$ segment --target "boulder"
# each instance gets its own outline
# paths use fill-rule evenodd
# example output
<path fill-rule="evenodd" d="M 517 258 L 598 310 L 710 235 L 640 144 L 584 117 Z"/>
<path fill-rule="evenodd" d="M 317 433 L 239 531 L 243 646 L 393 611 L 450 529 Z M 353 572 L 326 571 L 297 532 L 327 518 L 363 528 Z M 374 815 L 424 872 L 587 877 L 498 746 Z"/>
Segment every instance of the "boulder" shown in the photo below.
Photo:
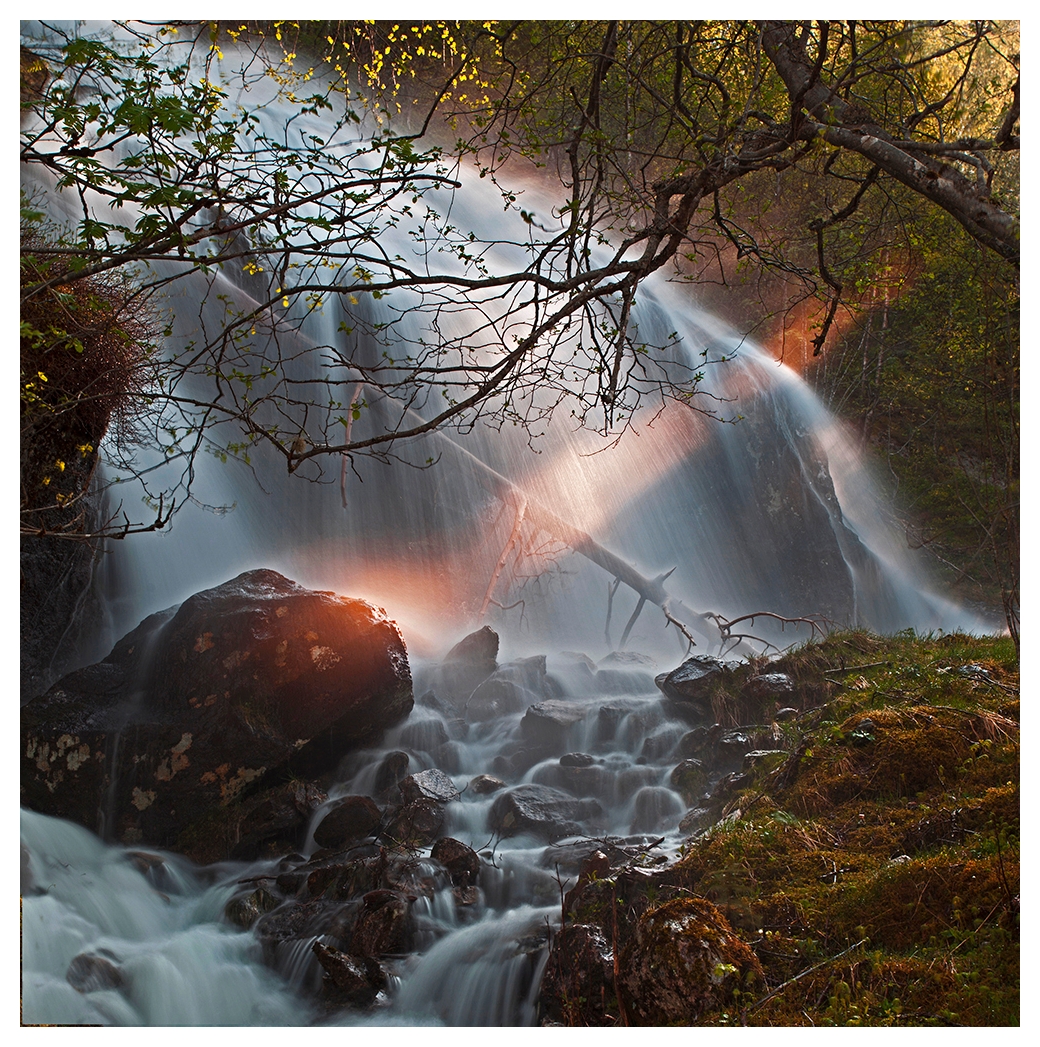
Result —
<path fill-rule="evenodd" d="M 110 959 L 95 954 L 81 953 L 71 960 L 66 973 L 66 980 L 77 992 L 86 993 L 121 988 L 125 982 L 120 970 Z"/>
<path fill-rule="evenodd" d="M 785 698 L 794 694 L 795 686 L 792 677 L 785 673 L 779 672 L 760 674 L 749 679 L 742 688 L 742 693 L 747 697 L 758 700 Z"/>
<path fill-rule="evenodd" d="M 501 779 L 491 775 L 485 774 L 480 774 L 471 779 L 467 788 L 477 795 L 487 795 L 505 788 L 505 782 Z"/>
<path fill-rule="evenodd" d="M 476 885 L 481 865 L 480 858 L 473 849 L 459 841 L 449 837 L 445 837 L 438 840 L 432 848 L 430 857 L 444 866 L 454 887 L 463 888 Z"/>
<path fill-rule="evenodd" d="M 579 799 L 551 787 L 529 783 L 514 788 L 496 798 L 489 813 L 489 828 L 504 837 L 529 834 L 551 841 L 584 832 L 580 821 L 598 818 L 603 812 L 597 800 Z"/>
<path fill-rule="evenodd" d="M 763 978 L 761 966 L 749 946 L 736 936 L 726 919 L 710 902 L 701 898 L 677 898 L 645 911 L 634 928 L 633 936 L 620 957 L 618 990 L 632 1024 L 655 1026 L 697 1024 L 708 1012 L 732 1003 L 734 990 L 753 991 Z"/>
<path fill-rule="evenodd" d="M 553 699 L 533 704 L 527 711 L 520 723 L 522 735 L 531 745 L 557 751 L 562 755 L 567 750 L 567 743 L 571 728 L 585 718 L 589 708 L 586 704 Z"/>
<path fill-rule="evenodd" d="M 374 1002 L 378 994 L 387 984 L 386 973 L 377 961 L 369 957 L 353 956 L 315 940 L 312 950 L 323 970 L 323 991 L 327 1004 L 331 1007 L 347 1006 L 366 1007 Z"/>
<path fill-rule="evenodd" d="M 440 832 L 444 822 L 444 809 L 442 804 L 429 798 L 422 797 L 404 805 L 392 815 L 388 824 L 380 835 L 392 844 L 424 846 L 436 839 Z"/>
<path fill-rule="evenodd" d="M 399 784 L 405 804 L 422 799 L 428 799 L 443 804 L 459 799 L 459 793 L 450 777 L 439 769 L 429 769 L 407 776 Z"/>
<path fill-rule="evenodd" d="M 660 675 L 654 680 L 658 687 L 667 697 L 678 703 L 692 704 L 706 716 L 711 716 L 711 700 L 713 692 L 729 679 L 732 669 L 739 663 L 725 662 L 710 656 L 698 655 L 688 659 L 671 672 Z"/>
<path fill-rule="evenodd" d="M 708 788 L 709 780 L 707 772 L 702 760 L 694 758 L 688 758 L 676 766 L 670 774 L 669 781 L 672 788 L 679 792 L 688 805 L 693 803 L 704 795 Z"/>
<path fill-rule="evenodd" d="M 474 689 L 497 669 L 497 656 L 499 644 L 498 634 L 487 625 L 470 634 L 456 644 L 433 671 L 432 680 L 436 696 L 454 706 L 463 706 Z"/>
<path fill-rule="evenodd" d="M 340 848 L 350 843 L 367 838 L 375 833 L 381 818 L 381 810 L 369 797 L 355 795 L 338 799 L 328 810 L 314 831 L 314 841 L 320 848 Z"/>
<path fill-rule="evenodd" d="M 255 570 L 187 599 L 181 606 L 149 617 L 119 642 L 104 661 L 69 674 L 22 709 L 22 803 L 36 810 L 68 819 L 126 842 L 142 841 L 177 849 L 182 836 L 223 812 L 262 780 L 274 781 L 280 773 L 313 777 L 335 766 L 342 756 L 405 717 L 412 707 L 411 679 L 405 647 L 398 628 L 382 611 L 365 602 L 302 587 L 271 570 Z"/>
<path fill-rule="evenodd" d="M 464 715 L 469 722 L 484 722 L 517 712 L 542 699 L 559 696 L 559 689 L 546 671 L 546 659 L 544 655 L 537 655 L 504 664 L 474 689 L 464 707 Z"/>
<path fill-rule="evenodd" d="M 412 931 L 410 916 L 411 901 L 408 896 L 400 892 L 383 889 L 376 889 L 363 896 L 361 908 L 350 939 L 350 954 L 361 957 L 376 957 L 392 953 L 402 953 L 407 951 L 411 943 Z"/>

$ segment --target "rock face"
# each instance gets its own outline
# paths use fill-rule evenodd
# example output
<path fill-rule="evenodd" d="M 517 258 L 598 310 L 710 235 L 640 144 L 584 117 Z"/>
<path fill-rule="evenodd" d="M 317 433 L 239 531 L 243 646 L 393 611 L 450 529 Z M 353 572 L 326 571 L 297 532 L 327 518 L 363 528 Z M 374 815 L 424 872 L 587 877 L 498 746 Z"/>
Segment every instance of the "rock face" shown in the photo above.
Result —
<path fill-rule="evenodd" d="M 175 847 L 183 832 L 215 809 L 231 804 L 252 783 L 283 769 L 298 775 L 316 775 L 333 766 L 347 752 L 407 715 L 413 704 L 408 657 L 398 629 L 382 611 L 362 601 L 306 589 L 270 570 L 255 570 L 187 599 L 180 607 L 153 615 L 120 641 L 104 661 L 68 675 L 22 709 L 22 803 L 39 811 L 73 820 L 112 838 Z"/>
<path fill-rule="evenodd" d="M 688 703 L 694 706 L 706 716 L 711 715 L 711 702 L 712 692 L 729 677 L 732 665 L 710 656 L 693 656 L 685 661 L 677 668 L 668 673 L 660 675 L 654 680 L 658 687 L 666 696 L 679 703 Z"/>

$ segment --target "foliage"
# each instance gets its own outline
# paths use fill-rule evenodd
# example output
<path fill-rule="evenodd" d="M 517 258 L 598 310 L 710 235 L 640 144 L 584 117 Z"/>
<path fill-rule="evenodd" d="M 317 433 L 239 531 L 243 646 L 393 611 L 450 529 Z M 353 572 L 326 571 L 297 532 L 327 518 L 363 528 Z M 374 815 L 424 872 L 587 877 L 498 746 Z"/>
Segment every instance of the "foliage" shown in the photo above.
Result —
<path fill-rule="evenodd" d="M 21 286 L 47 282 L 47 289 L 23 302 L 20 328 L 21 504 L 25 525 L 35 532 L 80 533 L 91 525 L 80 504 L 91 482 L 98 459 L 98 447 L 114 419 L 120 440 L 129 438 L 127 430 L 146 399 L 157 372 L 150 344 L 157 333 L 146 304 L 119 274 L 99 274 L 84 280 L 67 280 L 77 257 L 53 251 L 53 243 L 45 239 L 36 224 L 27 224 L 21 232 Z"/>
<path fill-rule="evenodd" d="M 886 233 L 905 215 L 936 204 L 998 258 L 1017 259 L 1017 27 L 995 22 L 490 22 L 114 24 L 109 39 L 51 32 L 42 59 L 50 74 L 25 91 L 21 156 L 25 172 L 56 190 L 71 224 L 63 239 L 36 255 L 71 259 L 64 281 L 90 280 L 108 272 L 131 272 L 142 290 L 186 284 L 188 301 L 210 301 L 196 333 L 176 332 L 168 368 L 150 414 L 152 457 L 127 463 L 127 476 L 147 480 L 156 457 L 181 464 L 179 478 L 163 492 L 167 506 L 190 493 L 193 456 L 203 449 L 248 460 L 259 445 L 281 456 L 290 471 L 320 478 L 327 456 L 390 455 L 403 441 L 446 427 L 517 424 L 535 433 L 565 404 L 576 423 L 622 432 L 640 408 L 672 401 L 703 411 L 699 370 L 667 346 L 640 343 L 630 322 L 641 283 L 667 265 L 692 278 L 715 278 L 727 256 L 792 275 L 827 305 L 815 346 L 822 348 L 843 297 L 855 296 L 875 269 Z M 499 239 L 486 239 L 457 217 L 451 194 L 469 165 L 499 187 L 506 216 Z M 775 177 L 788 179 L 803 235 L 771 241 L 741 195 Z M 561 196 L 536 214 L 515 186 L 532 163 L 558 175 Z M 23 286 L 23 300 L 50 293 L 56 274 Z M 409 229 L 410 252 L 386 247 L 388 233 Z"/>

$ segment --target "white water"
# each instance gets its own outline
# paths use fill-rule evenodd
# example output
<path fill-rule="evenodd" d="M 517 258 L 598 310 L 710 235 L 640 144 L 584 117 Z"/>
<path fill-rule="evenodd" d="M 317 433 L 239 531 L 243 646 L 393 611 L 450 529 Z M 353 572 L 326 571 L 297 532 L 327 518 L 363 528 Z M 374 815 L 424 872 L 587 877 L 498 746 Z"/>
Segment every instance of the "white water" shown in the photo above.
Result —
<path fill-rule="evenodd" d="M 866 624 L 882 630 L 985 627 L 932 590 L 877 499 L 868 468 L 844 430 L 796 375 L 703 311 L 680 290 L 651 280 L 633 317 L 640 340 L 664 344 L 673 330 L 681 337 L 677 363 L 736 357 L 707 369 L 706 388 L 725 401 L 721 413 L 747 419 L 728 426 L 673 408 L 645 415 L 615 448 L 592 432 L 571 432 L 561 417 L 531 452 L 523 433 L 473 433 L 457 439 L 463 447 L 650 576 L 677 567 L 668 585 L 689 607 L 735 614 L 768 609 L 797 616 L 842 606 L 845 624 Z M 120 544 L 105 557 L 103 576 L 112 622 L 88 657 L 98 657 L 143 617 L 251 567 L 271 567 L 304 584 L 374 599 L 402 624 L 412 656 L 440 654 L 470 629 L 512 522 L 469 461 L 440 439 L 405 450 L 415 461 L 443 457 L 429 472 L 359 461 L 344 512 L 338 487 L 285 476 L 283 463 L 260 460 L 258 484 L 246 470 L 202 457 L 193 493 L 200 503 L 236 508 L 220 515 L 186 504 L 168 533 L 141 536 Z M 21 828 L 30 885 L 23 892 L 23 1021 L 119 1025 L 301 1025 L 327 1019 L 295 989 L 317 976 L 308 938 L 298 942 L 280 975 L 262 965 L 258 941 L 221 918 L 237 882 L 263 870 L 241 864 L 198 871 L 172 855 L 146 877 L 127 860 L 125 848 L 105 845 L 83 829 L 23 811 Z M 482 902 L 461 916 L 443 887 L 420 914 L 428 944 L 420 957 L 405 964 L 385 1006 L 364 1020 L 383 1024 L 530 1024 L 543 952 L 517 949 L 559 912 L 559 888 L 538 841 L 521 839 L 497 844 L 481 882 Z M 628 694 L 632 709 L 611 733 L 600 728 L 599 708 L 620 696 L 582 689 L 557 666 L 564 691 L 589 706 L 586 718 L 572 729 L 571 748 L 595 754 L 597 771 L 585 781 L 605 810 L 596 834 L 673 833 L 685 806 L 667 786 L 670 749 L 685 728 L 667 720 L 653 694 Z M 523 600 L 523 608 L 491 609 L 486 619 L 503 635 L 502 661 L 533 651 L 581 650 L 598 659 L 616 643 L 636 598 L 622 590 L 614 602 L 610 641 L 604 636 L 608 577 L 567 550 L 553 549 L 554 566 L 532 552 L 505 572 L 494 595 L 502 606 Z M 410 722 L 387 737 L 385 747 L 409 750 L 414 770 L 440 765 L 462 788 L 516 740 L 520 714 L 478 727 L 436 752 L 422 746 L 422 722 L 439 722 L 438 714 L 418 706 Z M 501 240 L 525 230 L 485 183 L 470 177 L 452 204 L 455 224 Z M 656 610 L 645 610 L 627 646 L 657 656 L 661 670 L 677 665 L 682 650 Z M 463 794 L 443 830 L 482 851 L 490 849 L 485 817 L 493 799 Z M 70 962 L 81 953 L 106 958 L 121 971 L 122 987 L 78 993 L 66 978 Z M 205 288 L 186 282 L 171 300 L 179 343 L 217 316 L 197 307 Z M 300 329 L 315 345 L 336 343 L 340 314 L 331 306 Z M 381 752 L 356 756 L 338 794 L 364 791 Z M 553 758 L 506 779 L 567 786 Z M 523 205 L 547 216 L 551 204 L 529 187 Z M 412 313 L 399 327 L 402 337 L 421 335 L 421 316 Z M 390 253 L 412 250 L 405 232 L 384 242 Z M 215 289 L 244 301 L 245 291 L 221 276 Z M 461 310 L 442 320 L 462 331 L 471 319 Z M 781 480 L 761 466 L 772 454 L 785 471 Z M 663 755 L 637 762 L 648 737 Z M 261 115 L 275 124 L 285 114 L 272 104 Z M 376 409 L 354 431 L 381 421 Z M 504 266 L 509 252 L 488 258 Z"/>

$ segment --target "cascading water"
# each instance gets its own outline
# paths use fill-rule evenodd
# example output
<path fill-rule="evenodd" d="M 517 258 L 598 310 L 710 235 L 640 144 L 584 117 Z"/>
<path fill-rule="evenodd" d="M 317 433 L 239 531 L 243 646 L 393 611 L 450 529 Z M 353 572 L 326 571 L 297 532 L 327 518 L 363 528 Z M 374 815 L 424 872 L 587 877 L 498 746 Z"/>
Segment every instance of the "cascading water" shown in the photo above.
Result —
<path fill-rule="evenodd" d="M 421 948 L 401 963 L 368 1021 L 390 1024 L 531 1024 L 545 955 L 545 931 L 558 917 L 562 876 L 574 876 L 565 850 L 524 834 L 503 842 L 487 829 L 493 799 L 466 788 L 476 775 L 494 773 L 508 783 L 563 789 L 596 804 L 584 827 L 642 848 L 661 835 L 674 846 L 685 804 L 668 779 L 685 725 L 668 713 L 646 665 L 625 671 L 558 653 L 569 648 L 601 661 L 617 644 L 636 597 L 617 592 L 607 625 L 609 575 L 561 543 L 534 532 L 490 587 L 514 526 L 516 506 L 504 502 L 486 466 L 651 577 L 675 567 L 667 586 L 690 607 L 733 615 L 756 611 L 825 615 L 837 624 L 864 624 L 880 630 L 986 627 L 929 589 L 922 572 L 886 523 L 865 464 L 842 427 L 796 375 L 692 303 L 680 289 L 651 280 L 632 315 L 634 338 L 651 346 L 674 343 L 677 363 L 706 371 L 704 386 L 731 425 L 672 406 L 649 408 L 619 443 L 556 419 L 531 451 L 526 432 L 474 430 L 403 449 L 416 463 L 439 459 L 429 470 L 357 459 L 347 480 L 345 511 L 338 485 L 285 476 L 284 463 L 257 459 L 251 470 L 202 457 L 192 491 L 198 503 L 235 508 L 219 514 L 186 504 L 167 533 L 136 536 L 105 555 L 103 575 L 114 641 L 144 617 L 253 566 L 271 567 L 304 584 L 372 599 L 400 622 L 412 654 L 418 704 L 409 721 L 388 734 L 381 748 L 351 755 L 331 796 L 369 795 L 385 752 L 404 751 L 412 771 L 436 767 L 449 773 L 463 798 L 448 806 L 444 831 L 486 856 L 476 899 L 460 908 L 436 875 L 414 904 Z M 221 914 L 242 883 L 275 874 L 277 862 L 195 869 L 173 855 L 149 856 L 102 843 L 83 829 L 23 811 L 23 1020 L 28 1023 L 301 1025 L 330 1019 L 297 990 L 320 977 L 310 946 L 324 934 L 307 928 L 265 961 L 257 935 L 228 925 Z M 589 762 L 524 757 L 522 711 L 467 726 L 423 698 L 433 671 L 424 664 L 476 625 L 483 604 L 509 658 L 546 652 L 550 693 L 575 708 L 564 747 Z M 247 301 L 248 289 L 220 275 L 201 310 L 202 278 L 184 280 L 168 302 L 178 343 L 220 323 L 226 301 Z M 504 223 L 521 222 L 484 181 L 469 177 L 450 203 L 456 225 L 501 241 Z M 647 609 L 634 625 L 625 645 L 671 669 L 683 650 L 657 610 Z M 296 341 L 336 345 L 340 318 L 332 304 L 302 323 Z M 400 338 L 422 335 L 419 311 L 397 320 Z M 407 256 L 413 241 L 402 227 L 383 247 Z M 386 420 L 376 401 L 356 424 L 376 428 Z M 524 206 L 548 215 L 552 206 L 530 189 Z M 271 103 L 259 115 L 276 123 L 287 115 Z"/>

